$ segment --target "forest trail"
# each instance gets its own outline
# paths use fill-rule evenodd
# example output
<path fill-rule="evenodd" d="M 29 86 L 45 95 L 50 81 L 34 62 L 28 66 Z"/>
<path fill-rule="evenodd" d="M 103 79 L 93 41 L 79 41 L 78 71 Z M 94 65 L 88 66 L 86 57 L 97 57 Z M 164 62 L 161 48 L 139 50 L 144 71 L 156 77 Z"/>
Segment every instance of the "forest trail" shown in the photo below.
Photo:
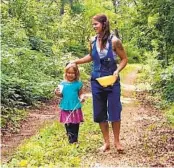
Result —
<path fill-rule="evenodd" d="M 52 121 L 57 120 L 58 116 L 56 106 L 57 101 L 55 100 L 51 100 L 39 108 L 37 109 L 29 110 L 29 113 L 26 119 L 21 122 L 21 124 L 19 132 L 13 134 L 7 131 L 2 135 L 1 142 L 1 158 L 2 162 L 7 162 L 10 158 L 10 157 L 13 153 L 15 148 L 24 140 L 36 134 L 39 130 L 41 128 L 47 123 Z"/>
<path fill-rule="evenodd" d="M 124 154 L 119 154 L 116 150 L 113 145 L 113 136 L 111 126 L 110 128 L 110 132 L 111 150 L 107 152 L 97 152 L 93 155 L 89 154 L 89 157 L 87 157 L 88 162 L 91 161 L 93 167 L 138 167 L 142 166 L 144 167 L 148 166 L 155 167 L 170 167 L 174 166 L 174 130 L 170 127 L 168 125 L 164 117 L 161 112 L 152 107 L 148 104 L 141 104 L 139 100 L 143 97 L 142 93 L 137 91 L 135 82 L 138 71 L 138 68 L 136 70 L 128 74 L 124 80 L 124 83 L 121 83 L 123 92 L 121 99 L 123 106 L 120 138 L 125 150 Z"/>
<path fill-rule="evenodd" d="M 135 70 L 128 74 L 124 80 L 124 83 L 121 83 L 123 92 L 121 99 L 123 105 L 121 129 L 120 138 L 125 150 L 125 154 L 119 154 L 113 146 L 111 146 L 111 150 L 108 152 L 102 153 L 97 151 L 94 153 L 90 153 L 85 157 L 84 164 L 87 163 L 91 163 L 91 167 L 122 167 L 129 166 L 136 167 L 143 166 L 166 167 L 170 167 L 174 166 L 174 152 L 174 136 L 173 138 L 174 132 L 167 124 L 166 120 L 162 114 L 157 110 L 147 104 L 141 104 L 139 100 L 144 96 L 140 92 L 136 94 L 136 87 L 135 80 L 137 75 L 138 69 Z M 14 150 L 24 139 L 28 138 L 37 133 L 40 128 L 45 125 L 45 122 L 51 122 L 58 119 L 57 109 L 57 101 L 53 100 L 49 102 L 41 108 L 30 110 L 29 115 L 26 120 L 21 123 L 21 128 L 18 134 L 11 134 L 7 132 L 2 137 L 1 143 L 2 145 L 2 157 L 1 155 L 2 162 L 7 162 Z M 111 145 L 113 144 L 113 136 L 111 130 L 110 137 L 111 141 Z M 87 96 L 91 96 L 89 92 Z"/>

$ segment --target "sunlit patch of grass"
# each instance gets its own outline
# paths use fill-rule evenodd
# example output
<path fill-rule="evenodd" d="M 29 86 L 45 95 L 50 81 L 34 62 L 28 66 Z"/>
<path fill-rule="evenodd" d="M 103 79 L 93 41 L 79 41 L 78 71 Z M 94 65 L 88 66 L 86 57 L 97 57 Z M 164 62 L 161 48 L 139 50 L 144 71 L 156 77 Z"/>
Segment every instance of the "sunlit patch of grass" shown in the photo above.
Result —
<path fill-rule="evenodd" d="M 147 128 L 148 131 L 153 131 L 157 126 L 154 124 L 150 124 Z"/>
<path fill-rule="evenodd" d="M 166 113 L 167 118 L 169 122 L 170 122 L 173 127 L 174 127 L 174 104 L 172 104 L 170 108 Z"/>
<path fill-rule="evenodd" d="M 92 106 L 91 99 L 89 99 L 84 103 L 83 108 L 85 122 L 81 124 L 79 134 L 79 144 L 69 144 L 68 141 L 65 130 L 64 125 L 59 123 L 60 122 L 55 122 L 51 124 L 47 124 L 44 128 L 40 130 L 38 134 L 27 140 L 20 145 L 17 150 L 10 162 L 2 166 L 3 168 L 8 167 L 19 167 L 23 166 L 28 167 L 78 167 L 84 164 L 84 156 L 88 154 L 96 151 L 97 147 L 101 142 L 101 133 L 99 129 L 98 125 L 93 122 L 92 110 Z"/>
<path fill-rule="evenodd" d="M 131 79 L 131 77 L 129 78 L 128 74 L 129 76 L 130 74 L 138 69 L 141 69 L 142 65 L 140 64 L 129 64 L 121 71 L 120 75 L 121 83 L 121 88 L 122 94 L 123 96 L 127 95 L 127 88 L 126 90 L 124 85 L 126 84 L 126 88 L 127 86 L 130 90 L 130 92 L 132 88 L 136 86 L 130 85 L 129 87 L 129 81 L 127 80 Z M 134 96 L 135 98 L 135 93 L 132 89 L 132 93 Z"/>
<path fill-rule="evenodd" d="M 138 68 L 139 69 L 141 69 L 141 66 L 143 65 L 139 64 L 127 64 L 127 66 L 122 70 L 120 74 L 121 79 L 121 83 L 122 81 L 124 84 L 127 75 L 131 73 L 133 71 Z"/>

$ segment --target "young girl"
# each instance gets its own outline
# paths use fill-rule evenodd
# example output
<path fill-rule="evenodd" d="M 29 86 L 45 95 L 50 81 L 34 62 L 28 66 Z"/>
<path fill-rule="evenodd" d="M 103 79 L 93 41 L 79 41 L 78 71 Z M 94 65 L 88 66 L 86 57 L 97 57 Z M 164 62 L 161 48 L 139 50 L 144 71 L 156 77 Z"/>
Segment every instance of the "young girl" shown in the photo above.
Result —
<path fill-rule="evenodd" d="M 81 81 L 79 81 L 79 76 L 80 76 L 78 68 L 76 64 L 71 64 L 65 68 L 64 81 L 61 82 L 58 88 L 56 88 L 55 93 L 57 96 L 62 97 L 59 106 L 61 110 L 60 113 L 60 122 L 65 124 L 66 131 L 68 136 L 69 143 L 73 143 L 78 142 L 78 138 L 79 126 L 80 122 L 83 122 L 83 116 L 81 108 L 81 102 L 85 101 L 84 100 L 84 97 L 82 93 L 82 87 L 83 85 Z"/>

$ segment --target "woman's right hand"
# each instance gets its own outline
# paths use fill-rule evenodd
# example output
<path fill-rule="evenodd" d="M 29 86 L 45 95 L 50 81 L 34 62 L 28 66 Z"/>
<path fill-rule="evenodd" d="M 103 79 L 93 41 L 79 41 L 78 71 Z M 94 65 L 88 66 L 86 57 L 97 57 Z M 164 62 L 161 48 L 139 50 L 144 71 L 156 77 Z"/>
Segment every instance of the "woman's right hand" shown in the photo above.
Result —
<path fill-rule="evenodd" d="M 66 66 L 66 68 L 68 68 L 72 66 L 72 65 L 76 66 L 76 65 L 75 61 L 73 61 L 69 62 Z"/>
<path fill-rule="evenodd" d="M 92 58 L 90 54 L 87 55 L 83 57 L 70 62 L 66 67 L 72 64 L 76 64 L 75 65 L 87 63 L 92 61 Z"/>

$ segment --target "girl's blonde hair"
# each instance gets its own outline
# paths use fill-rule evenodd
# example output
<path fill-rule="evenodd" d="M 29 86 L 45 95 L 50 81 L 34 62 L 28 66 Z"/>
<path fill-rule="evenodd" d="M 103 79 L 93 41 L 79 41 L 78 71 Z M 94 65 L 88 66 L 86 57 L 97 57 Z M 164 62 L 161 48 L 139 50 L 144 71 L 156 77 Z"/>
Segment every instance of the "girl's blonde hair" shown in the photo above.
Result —
<path fill-rule="evenodd" d="M 80 73 L 77 65 L 75 64 L 69 64 L 65 67 L 64 78 L 66 81 L 67 79 L 66 74 L 69 68 L 73 68 L 73 69 L 75 72 L 75 80 L 78 81 L 80 76 Z"/>

